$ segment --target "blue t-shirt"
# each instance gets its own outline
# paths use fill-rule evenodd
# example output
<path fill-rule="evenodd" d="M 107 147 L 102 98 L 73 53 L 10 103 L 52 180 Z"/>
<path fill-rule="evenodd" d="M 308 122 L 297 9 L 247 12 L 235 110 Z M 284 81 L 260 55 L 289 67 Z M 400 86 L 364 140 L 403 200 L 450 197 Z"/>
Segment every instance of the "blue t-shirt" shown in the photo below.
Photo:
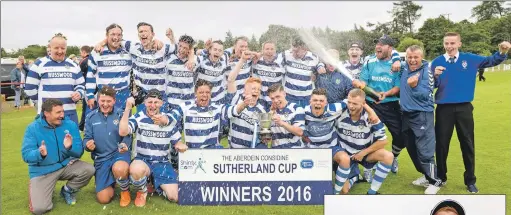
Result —
<path fill-rule="evenodd" d="M 380 60 L 375 57 L 369 59 L 364 65 L 360 76 L 360 80 L 364 81 L 367 85 L 372 88 L 378 92 L 384 92 L 388 91 L 394 87 L 400 87 L 400 72 L 391 72 L 392 64 L 393 64 L 392 59 L 386 60 Z M 399 100 L 396 94 L 385 98 L 381 103 L 385 103 Z M 366 96 L 366 99 L 374 103 L 374 100 L 368 96 Z"/>

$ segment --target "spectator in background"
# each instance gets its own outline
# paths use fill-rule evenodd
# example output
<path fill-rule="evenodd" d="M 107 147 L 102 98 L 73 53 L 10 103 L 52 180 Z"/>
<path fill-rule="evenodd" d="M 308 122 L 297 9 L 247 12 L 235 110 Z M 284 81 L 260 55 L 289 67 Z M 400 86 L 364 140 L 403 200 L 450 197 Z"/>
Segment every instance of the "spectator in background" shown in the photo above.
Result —
<path fill-rule="evenodd" d="M 81 49 L 80 54 L 82 58 L 80 62 L 78 63 L 82 74 L 85 81 L 87 73 L 88 69 L 88 61 L 89 55 L 91 51 L 91 47 L 87 46 L 82 46 Z M 82 102 L 82 112 L 80 121 L 79 126 L 80 131 L 84 131 L 85 121 L 85 117 L 87 113 L 91 111 L 90 110 L 87 105 L 87 99 L 84 95 Z"/>
<path fill-rule="evenodd" d="M 71 56 L 70 54 L 68 58 L 70 59 L 77 64 L 79 64 L 78 58 L 77 58 L 75 54 L 71 54 Z"/>
<path fill-rule="evenodd" d="M 479 79 L 479 81 L 483 80 L 485 83 L 486 79 L 483 75 L 485 71 L 485 68 L 479 68 L 478 71 L 479 75 L 478 73 Z"/>
<path fill-rule="evenodd" d="M 323 88 L 327 90 L 327 99 L 329 103 L 338 103 L 347 98 L 348 93 L 353 87 L 350 79 L 341 73 L 332 65 L 326 64 L 326 73 L 321 74 L 317 74 L 317 79 L 316 77 L 315 84 L 316 88 Z M 339 53 L 336 49 L 331 49 L 327 52 L 338 61 L 339 59 Z"/>
<path fill-rule="evenodd" d="M 10 78 L 12 85 L 11 83 L 11 88 L 14 89 L 15 95 L 15 108 L 18 109 L 19 109 L 21 105 L 20 102 L 21 92 L 21 88 L 20 84 L 22 79 L 21 76 L 23 74 L 22 69 L 23 71 L 23 66 L 21 61 L 18 61 L 15 68 L 11 71 Z"/>

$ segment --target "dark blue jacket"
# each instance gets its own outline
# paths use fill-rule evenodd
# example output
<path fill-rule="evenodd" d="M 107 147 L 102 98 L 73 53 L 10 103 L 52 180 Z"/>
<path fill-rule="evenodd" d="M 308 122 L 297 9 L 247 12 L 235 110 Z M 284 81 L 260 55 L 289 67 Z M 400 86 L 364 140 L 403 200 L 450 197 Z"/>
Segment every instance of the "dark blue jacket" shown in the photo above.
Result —
<path fill-rule="evenodd" d="M 400 104 L 402 110 L 408 112 L 419 111 L 430 112 L 434 111 L 433 88 L 434 90 L 434 78 L 433 73 L 429 67 L 429 63 L 423 59 L 421 67 L 414 71 L 410 70 L 408 63 L 405 63 L 402 72 L 400 82 Z M 417 86 L 413 88 L 407 84 L 407 79 L 418 74 L 416 73 L 420 73 L 419 78 Z"/>
<path fill-rule="evenodd" d="M 72 158 L 80 158 L 83 154 L 82 140 L 76 123 L 68 119 L 63 119 L 61 125 L 54 127 L 50 126 L 42 115 L 38 115 L 35 121 L 28 125 L 24 137 L 21 150 L 23 160 L 29 164 L 29 174 L 31 178 L 48 174 L 56 171 L 66 166 Z M 64 137 L 68 133 L 73 137 L 71 149 L 66 149 L 64 146 Z M 41 155 L 39 149 L 43 140 L 44 140 L 47 150 L 47 154 L 44 159 Z"/>
<path fill-rule="evenodd" d="M 328 103 L 338 103 L 347 98 L 348 93 L 353 87 L 350 79 L 335 69 L 332 73 L 328 71 L 324 74 L 316 74 L 316 78 L 315 83 L 316 88 L 324 88 L 328 91 L 327 96 Z"/>
<path fill-rule="evenodd" d="M 112 158 L 118 151 L 118 145 L 121 143 L 125 143 L 128 147 L 129 151 L 124 153 L 130 153 L 132 144 L 132 139 L 131 135 L 122 138 L 119 134 L 119 123 L 123 114 L 123 110 L 114 107 L 113 111 L 107 116 L 102 113 L 99 108 L 93 111 L 86 116 L 84 133 L 83 147 L 86 151 L 90 151 L 86 147 L 87 141 L 93 139 L 95 143 L 95 149 L 91 152 L 91 156 L 95 163 L 101 162 Z"/>
<path fill-rule="evenodd" d="M 435 79 L 435 87 L 438 88 L 435 94 L 435 103 L 439 104 L 460 103 L 470 102 L 474 100 L 475 85 L 477 72 L 479 68 L 483 68 L 492 67 L 500 64 L 507 58 L 507 54 L 502 55 L 498 52 L 491 56 L 482 56 L 470 53 L 459 52 L 459 57 L 454 64 L 449 64 L 443 54 L 442 55 L 434 59 L 431 64 L 431 69 L 434 73 L 436 66 L 442 66 L 446 68 L 440 76 Z"/>

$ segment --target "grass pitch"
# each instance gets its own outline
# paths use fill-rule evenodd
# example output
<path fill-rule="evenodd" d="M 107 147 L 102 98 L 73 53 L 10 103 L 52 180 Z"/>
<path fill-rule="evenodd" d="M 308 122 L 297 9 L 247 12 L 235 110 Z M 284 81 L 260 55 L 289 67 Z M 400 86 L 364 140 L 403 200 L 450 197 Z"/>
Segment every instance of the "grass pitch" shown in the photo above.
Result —
<path fill-rule="evenodd" d="M 511 194 L 511 129 L 511 72 L 487 72 L 487 82 L 477 82 L 474 106 L 476 154 L 476 167 L 477 185 L 480 190 L 480 194 Z M 193 214 L 268 214 L 323 214 L 323 206 L 179 206 L 166 200 L 160 196 L 149 196 L 146 206 L 142 208 L 137 208 L 132 204 L 126 208 L 120 208 L 118 194 L 110 204 L 102 205 L 95 201 L 94 178 L 89 185 L 82 189 L 77 196 L 77 204 L 69 207 L 58 194 L 60 188 L 65 182 L 58 182 L 53 196 L 54 208 L 49 214 L 71 214 L 75 215 L 90 214 L 176 214 L 184 215 Z M 19 111 L 9 110 L 1 112 L 1 202 L 3 214 L 30 214 L 28 208 L 28 175 L 27 164 L 21 160 L 21 143 L 26 126 L 32 121 L 35 114 L 35 109 L 23 109 Z M 424 188 L 413 186 L 411 182 L 420 176 L 416 171 L 406 151 L 404 149 L 399 159 L 400 167 L 398 174 L 390 173 L 380 190 L 381 194 L 423 194 Z M 455 133 L 452 138 L 448 163 L 448 185 L 440 190 L 438 194 L 468 194 L 463 183 L 463 176 L 464 168 L 459 143 Z M 369 187 L 369 183 L 358 184 L 352 189 L 351 194 L 365 194 Z M 81 159 L 91 163 L 90 153 L 86 152 Z M 511 201 L 509 197 L 506 201 L 508 207 L 506 211 L 511 214 Z M 406 202 L 397 203 L 396 208 L 400 204 L 406 204 Z M 339 205 L 340 209 L 347 206 Z M 226 139 L 221 142 L 226 145 Z M 132 199 L 136 196 L 133 192 Z M 7 104 L 3 103 L 4 109 Z"/>

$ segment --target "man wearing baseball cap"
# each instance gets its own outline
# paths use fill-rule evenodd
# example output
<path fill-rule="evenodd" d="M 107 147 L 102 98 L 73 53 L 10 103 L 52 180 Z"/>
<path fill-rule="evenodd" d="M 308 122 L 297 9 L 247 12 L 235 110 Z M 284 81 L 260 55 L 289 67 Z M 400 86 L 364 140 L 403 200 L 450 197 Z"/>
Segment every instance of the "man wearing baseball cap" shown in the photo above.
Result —
<path fill-rule="evenodd" d="M 432 210 L 431 215 L 465 215 L 465 212 L 463 207 L 457 202 L 453 200 L 447 199 L 448 200 L 444 200 L 437 204 L 435 208 Z"/>
<path fill-rule="evenodd" d="M 359 79 L 360 74 L 364 61 L 362 58 L 363 51 L 363 47 L 361 43 L 357 42 L 352 42 L 349 47 L 347 51 L 349 59 L 344 61 L 343 64 L 346 69 L 351 73 L 354 79 Z"/>
<path fill-rule="evenodd" d="M 398 95 L 400 90 L 400 72 L 391 72 L 393 61 L 391 56 L 395 43 L 393 39 L 386 35 L 384 35 L 380 38 L 374 41 L 377 43 L 375 49 L 376 53 L 375 57 L 371 57 L 364 65 L 360 76 L 360 80 L 354 80 L 353 85 L 358 88 L 363 89 L 366 85 L 374 89 L 380 96 L 378 102 L 367 96 L 366 96 L 369 106 L 374 109 L 378 116 L 388 129 L 392 136 L 392 150 L 394 157 L 394 161 L 392 165 L 391 171 L 397 174 L 398 168 L 397 157 L 398 157 L 402 149 L 405 148 L 405 144 L 402 133 L 401 113 Z M 364 172 L 364 176 L 368 175 Z"/>

